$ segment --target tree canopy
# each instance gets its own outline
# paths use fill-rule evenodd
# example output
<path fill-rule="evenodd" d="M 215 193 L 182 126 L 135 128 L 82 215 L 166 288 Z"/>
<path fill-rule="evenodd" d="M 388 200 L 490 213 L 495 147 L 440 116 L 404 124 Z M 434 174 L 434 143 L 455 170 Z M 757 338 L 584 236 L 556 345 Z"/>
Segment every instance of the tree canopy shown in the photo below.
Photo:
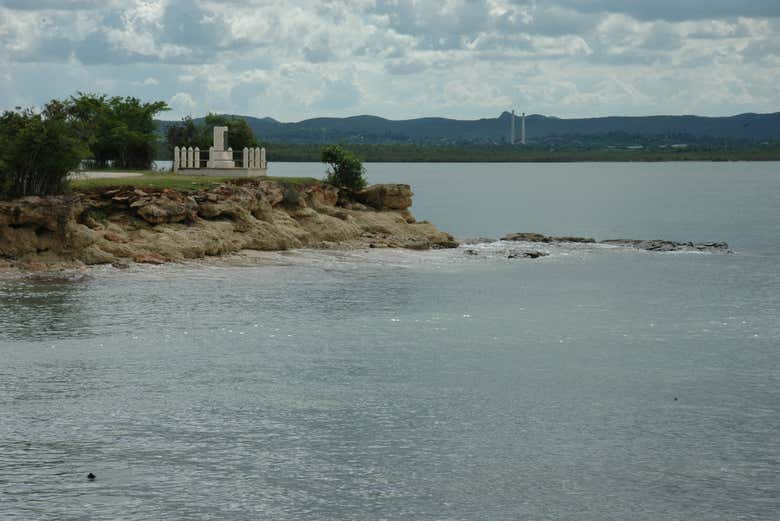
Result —
<path fill-rule="evenodd" d="M 33 195 L 48 195 L 62 193 L 66 188 L 68 174 L 77 167 L 81 159 L 88 151 L 64 108 L 63 103 L 52 102 L 45 106 L 43 112 L 36 112 L 30 109 L 4 112 L 0 118 L 0 197 L 12 198 Z"/>
<path fill-rule="evenodd" d="M 136 98 L 90 94 L 79 93 L 62 102 L 64 109 L 82 140 L 87 144 L 96 165 L 103 167 L 109 164 L 121 168 L 150 168 L 153 160 L 157 141 L 157 129 L 154 119 L 156 115 L 170 109 L 164 101 L 145 103 Z"/>
<path fill-rule="evenodd" d="M 156 143 L 158 139 L 155 116 L 161 112 L 169 110 L 167 104 L 161 101 L 145 103 L 134 97 L 108 97 L 104 95 L 79 93 L 62 102 L 52 102 L 61 106 L 80 139 L 87 145 L 91 158 L 99 168 L 110 165 L 121 168 L 146 169 L 150 168 L 154 158 Z"/>
<path fill-rule="evenodd" d="M 323 148 L 321 154 L 321 162 L 331 165 L 327 173 L 326 182 L 345 190 L 354 192 L 362 189 L 366 186 L 365 169 L 357 156 L 339 145 L 330 145 Z"/>
<path fill-rule="evenodd" d="M 171 149 L 177 146 L 182 147 L 197 147 L 203 150 L 207 150 L 213 145 L 213 128 L 217 126 L 228 126 L 227 146 L 237 150 L 241 150 L 246 147 L 251 148 L 259 145 L 247 121 L 243 118 L 210 113 L 199 124 L 188 117 L 184 118 L 181 123 L 168 128 L 166 137 L 167 145 Z"/>

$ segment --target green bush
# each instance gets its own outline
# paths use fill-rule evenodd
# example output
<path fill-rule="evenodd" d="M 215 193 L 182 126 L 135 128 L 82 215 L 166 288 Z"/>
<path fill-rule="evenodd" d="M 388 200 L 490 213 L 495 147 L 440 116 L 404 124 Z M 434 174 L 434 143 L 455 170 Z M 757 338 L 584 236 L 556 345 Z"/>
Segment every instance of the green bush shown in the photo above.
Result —
<path fill-rule="evenodd" d="M 293 187 L 289 185 L 284 185 L 283 199 L 282 203 L 286 206 L 291 207 L 298 206 L 300 202 L 300 193 Z"/>
<path fill-rule="evenodd" d="M 323 148 L 321 154 L 321 162 L 330 164 L 330 168 L 327 172 L 326 182 L 327 182 L 339 188 L 354 192 L 361 190 L 366 187 L 365 169 L 356 155 L 338 145 L 330 145 Z"/>
<path fill-rule="evenodd" d="M 87 153 L 62 108 L 61 104 L 53 102 L 46 106 L 42 113 L 36 113 L 29 109 L 25 110 L 5 111 L 0 118 L 0 197 L 11 198 L 33 195 L 51 195 L 63 193 L 67 188 L 67 174 L 77 167 L 82 156 Z"/>

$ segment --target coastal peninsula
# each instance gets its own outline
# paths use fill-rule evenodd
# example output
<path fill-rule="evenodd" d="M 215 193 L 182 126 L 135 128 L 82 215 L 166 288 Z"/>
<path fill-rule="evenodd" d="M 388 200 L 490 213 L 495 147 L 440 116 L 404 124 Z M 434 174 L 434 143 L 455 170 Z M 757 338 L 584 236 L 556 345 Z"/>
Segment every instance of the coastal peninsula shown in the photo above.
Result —
<path fill-rule="evenodd" d="M 0 202 L 0 269 L 50 270 L 76 268 L 86 265 L 107 264 L 123 267 L 132 262 L 158 264 L 234 253 L 244 249 L 271 251 L 306 247 L 336 249 L 383 248 L 387 247 L 417 249 L 450 248 L 458 245 L 453 237 L 425 221 L 417 222 L 410 212 L 413 194 L 410 185 L 396 184 L 373 185 L 351 195 L 329 184 L 314 180 L 297 183 L 259 178 L 227 181 L 213 188 L 190 192 L 171 188 L 102 187 L 60 196 L 31 196 Z"/>

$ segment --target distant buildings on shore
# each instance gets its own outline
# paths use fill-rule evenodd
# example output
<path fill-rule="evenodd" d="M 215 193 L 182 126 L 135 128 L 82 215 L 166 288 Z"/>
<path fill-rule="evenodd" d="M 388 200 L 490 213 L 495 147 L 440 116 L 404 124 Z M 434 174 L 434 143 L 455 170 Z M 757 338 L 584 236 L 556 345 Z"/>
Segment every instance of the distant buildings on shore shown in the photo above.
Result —
<path fill-rule="evenodd" d="M 510 121 L 511 121 L 510 134 L 510 138 L 509 142 L 513 145 L 517 143 L 515 127 L 516 123 L 516 117 L 514 108 L 511 112 L 511 116 Z M 523 112 L 521 116 L 521 134 L 519 143 L 523 145 L 527 144 L 526 137 L 526 114 Z"/>

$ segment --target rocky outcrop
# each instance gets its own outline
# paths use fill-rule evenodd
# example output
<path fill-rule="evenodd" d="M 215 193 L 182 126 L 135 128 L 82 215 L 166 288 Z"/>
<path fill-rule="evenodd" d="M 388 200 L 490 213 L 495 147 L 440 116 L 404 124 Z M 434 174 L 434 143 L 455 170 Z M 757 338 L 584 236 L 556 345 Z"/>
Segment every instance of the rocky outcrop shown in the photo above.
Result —
<path fill-rule="evenodd" d="M 522 258 L 526 258 L 535 259 L 549 255 L 548 253 L 536 250 L 532 250 L 528 251 L 510 252 L 507 258 L 511 259 Z"/>
<path fill-rule="evenodd" d="M 498 256 L 505 257 L 508 259 L 536 259 L 550 255 L 549 253 L 536 250 L 527 250 L 509 249 L 507 250 L 489 251 L 488 256 Z M 480 256 L 480 251 L 472 248 L 467 248 L 464 253 L 469 256 Z"/>
<path fill-rule="evenodd" d="M 356 201 L 378 210 L 405 210 L 411 207 L 413 194 L 410 186 L 405 184 L 376 184 L 356 193 L 355 196 Z"/>
<path fill-rule="evenodd" d="M 321 183 L 297 185 L 264 180 L 243 180 L 223 184 L 213 190 L 189 193 L 168 189 L 139 189 L 125 187 L 59 197 L 29 197 L 0 203 L 0 258 L 5 266 L 21 267 L 44 264 L 112 264 L 123 266 L 129 262 L 158 263 L 233 253 L 243 249 L 260 250 L 283 250 L 302 247 L 347 249 L 377 247 L 423 249 L 457 247 L 457 241 L 427 222 L 416 223 L 408 211 L 411 201 L 411 189 L 406 185 L 381 185 L 363 190 L 371 207 L 346 198 L 334 187 Z"/>
<path fill-rule="evenodd" d="M 679 242 L 663 240 L 635 240 L 617 239 L 601 241 L 602 244 L 607 244 L 617 246 L 631 247 L 644 250 L 656 252 L 676 252 L 683 251 L 715 253 L 730 253 L 728 244 L 724 242 L 700 243 L 702 242 Z"/>
<path fill-rule="evenodd" d="M 727 242 L 679 242 L 664 240 L 641 240 L 617 239 L 598 241 L 591 238 L 565 236 L 561 237 L 547 236 L 541 234 L 524 232 L 506 235 L 500 239 L 506 241 L 543 243 L 594 243 L 635 248 L 655 252 L 668 252 L 691 251 L 714 253 L 730 253 Z"/>
<path fill-rule="evenodd" d="M 514 233 L 503 236 L 500 240 L 507 241 L 550 243 L 560 242 L 579 243 L 596 243 L 595 239 L 591 238 L 566 236 L 559 237 L 547 236 L 536 233 L 523 232 L 521 233 Z"/>

